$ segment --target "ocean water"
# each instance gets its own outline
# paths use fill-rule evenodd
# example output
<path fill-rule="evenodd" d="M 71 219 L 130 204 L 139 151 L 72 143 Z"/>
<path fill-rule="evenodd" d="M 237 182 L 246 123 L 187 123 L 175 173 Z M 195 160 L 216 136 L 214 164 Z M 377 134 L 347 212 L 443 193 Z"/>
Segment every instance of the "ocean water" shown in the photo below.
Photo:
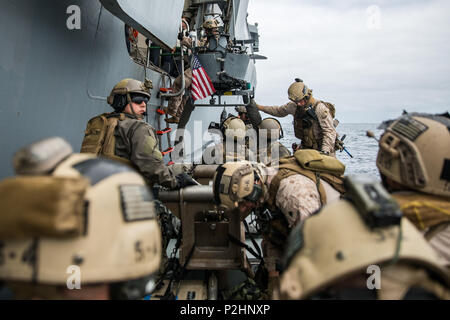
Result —
<path fill-rule="evenodd" d="M 344 141 L 345 146 L 354 158 L 352 158 L 344 152 L 337 152 L 337 158 L 346 165 L 346 170 L 345 175 L 352 174 L 366 174 L 379 180 L 380 178 L 376 164 L 376 160 L 378 149 L 378 142 L 374 139 L 366 136 L 366 130 L 372 130 L 378 139 L 384 130 L 377 130 L 378 124 L 349 124 L 340 123 L 336 129 L 341 138 L 345 134 L 347 135 Z M 284 133 L 284 138 L 280 140 L 283 144 L 291 150 L 292 143 L 300 141 L 295 137 L 291 117 L 287 117 L 279 119 L 283 127 Z"/>

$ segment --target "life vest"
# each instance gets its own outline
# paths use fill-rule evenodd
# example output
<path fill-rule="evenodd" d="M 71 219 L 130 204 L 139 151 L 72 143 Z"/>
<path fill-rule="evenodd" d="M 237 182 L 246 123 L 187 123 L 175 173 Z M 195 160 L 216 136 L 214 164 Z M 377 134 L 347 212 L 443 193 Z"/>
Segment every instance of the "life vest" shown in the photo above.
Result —
<path fill-rule="evenodd" d="M 116 114 L 118 113 L 104 113 L 89 120 L 85 132 L 85 134 L 80 152 L 83 153 L 91 153 L 118 161 L 131 166 L 131 162 L 128 159 L 121 157 L 115 155 L 115 149 L 116 139 L 114 133 L 119 121 L 123 121 L 126 117 L 124 113 Z"/>
<path fill-rule="evenodd" d="M 333 120 L 335 116 L 335 109 L 334 105 L 328 102 L 324 102 L 319 100 L 314 103 L 309 109 L 305 108 L 299 108 L 298 106 L 294 118 L 294 129 L 295 137 L 302 141 L 301 145 L 303 149 L 310 149 L 321 150 L 323 139 L 323 135 L 320 130 L 319 136 L 319 140 L 314 136 L 313 125 L 314 120 L 318 124 L 320 129 L 320 125 L 315 111 L 319 103 L 323 103 L 329 110 Z"/>
<path fill-rule="evenodd" d="M 327 203 L 326 192 L 322 184 L 320 184 L 320 178 L 328 183 L 335 189 L 342 194 L 345 193 L 342 175 L 346 167 L 337 159 L 329 156 L 322 155 L 315 150 L 299 150 L 292 156 L 280 159 L 279 171 L 272 180 L 269 187 L 269 200 L 268 198 L 269 209 L 276 211 L 276 196 L 282 180 L 293 175 L 300 174 L 309 178 L 316 183 L 317 188 L 320 198 L 321 204 L 323 205 Z M 320 165 L 313 164 L 313 162 L 320 162 Z M 335 169 L 341 165 L 343 169 Z"/>

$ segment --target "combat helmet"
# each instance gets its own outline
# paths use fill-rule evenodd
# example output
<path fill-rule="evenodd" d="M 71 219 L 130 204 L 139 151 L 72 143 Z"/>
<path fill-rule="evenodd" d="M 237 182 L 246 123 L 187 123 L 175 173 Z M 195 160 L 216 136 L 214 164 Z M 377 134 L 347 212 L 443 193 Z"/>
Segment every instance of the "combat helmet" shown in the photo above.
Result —
<path fill-rule="evenodd" d="M 383 178 L 388 178 L 404 187 L 425 193 L 450 197 L 450 190 L 448 186 L 450 182 L 450 115 L 415 114 L 406 114 L 399 118 L 389 125 L 379 141 L 379 150 L 376 164 Z"/>
<path fill-rule="evenodd" d="M 219 24 L 217 20 L 213 19 L 209 19 L 205 21 L 202 26 L 205 29 L 211 29 L 218 28 L 219 26 Z"/>
<path fill-rule="evenodd" d="M 284 135 L 282 127 L 280 123 L 277 119 L 273 118 L 264 118 L 259 125 L 259 129 L 262 130 L 267 130 L 267 136 L 269 140 L 277 140 L 282 139 Z M 272 136 L 271 132 L 274 130 L 278 133 L 274 136 Z"/>
<path fill-rule="evenodd" d="M 361 289 L 366 289 L 371 268 L 381 267 L 381 290 L 367 290 L 373 293 L 376 291 L 377 299 L 403 299 L 411 287 L 421 287 L 441 298 L 449 298 L 449 278 L 447 272 L 440 266 L 435 253 L 417 229 L 405 218 L 401 218 L 400 224 L 374 228 L 370 228 L 352 203 L 347 200 L 340 200 L 324 207 L 319 213 L 309 218 L 295 228 L 291 233 L 286 252 L 291 252 L 291 257 L 287 258 L 288 263 L 282 275 L 280 286 L 281 299 L 302 299 L 326 297 L 346 281 L 350 281 L 354 285 L 355 279 L 359 279 Z"/>
<path fill-rule="evenodd" d="M 312 90 L 307 87 L 303 82 L 303 80 L 296 78 L 294 83 L 292 83 L 288 89 L 288 98 L 292 101 L 297 103 L 306 97 L 308 101 L 309 100 L 312 94 Z"/>
<path fill-rule="evenodd" d="M 219 166 L 216 171 L 213 178 L 213 190 L 216 203 L 230 210 L 237 207 L 241 201 L 247 200 L 253 202 L 258 202 L 265 193 L 266 189 L 264 184 L 265 180 L 265 174 L 263 165 L 249 162 L 250 161 L 240 161 L 238 162 L 228 162 Z M 256 183 L 261 180 L 261 184 Z"/>
<path fill-rule="evenodd" d="M 0 203 L 2 212 L 0 227 L 0 236 L 5 252 L 9 253 L 0 266 L 0 279 L 21 284 L 17 287 L 19 292 L 25 288 L 31 290 L 27 285 L 32 282 L 42 286 L 59 286 L 66 287 L 70 274 L 74 269 L 79 268 L 81 279 L 81 289 L 86 285 L 102 283 L 109 283 L 117 290 L 122 291 L 118 287 L 144 279 L 146 279 L 141 288 L 145 288 L 153 274 L 158 270 L 161 258 L 161 236 L 155 213 L 152 195 L 142 177 L 133 169 L 112 160 L 102 159 L 86 154 L 70 154 L 67 143 L 59 137 L 41 141 L 23 149 L 17 153 L 14 160 L 16 171 L 28 174 L 6 179 L 0 183 Z M 127 298 L 143 298 L 144 292 L 134 292 L 135 296 Z M 22 260 L 28 254 L 31 260 Z M 58 159 L 57 164 L 52 158 Z"/>
<path fill-rule="evenodd" d="M 244 122 L 240 119 L 237 117 L 232 116 L 232 117 L 227 118 L 223 123 L 221 127 L 225 139 L 239 140 L 243 140 L 245 138 L 246 132 L 246 126 Z"/>
<path fill-rule="evenodd" d="M 239 113 L 247 113 L 247 111 L 246 107 L 241 105 L 242 106 L 239 106 L 235 107 L 235 111 Z"/>
<path fill-rule="evenodd" d="M 107 99 L 108 104 L 112 106 L 116 111 L 122 111 L 125 106 L 132 101 L 132 94 L 146 96 L 149 100 L 151 96 L 150 91 L 153 87 L 151 80 L 147 79 L 143 82 L 133 79 L 128 78 L 122 80 L 115 85 Z"/>

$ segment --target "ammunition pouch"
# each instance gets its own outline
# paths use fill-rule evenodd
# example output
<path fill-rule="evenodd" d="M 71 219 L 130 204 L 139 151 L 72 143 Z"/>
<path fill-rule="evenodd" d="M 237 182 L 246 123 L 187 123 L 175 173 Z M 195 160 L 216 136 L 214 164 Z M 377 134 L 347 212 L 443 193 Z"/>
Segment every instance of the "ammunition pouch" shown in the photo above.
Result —
<path fill-rule="evenodd" d="M 302 149 L 310 148 L 320 150 L 322 145 L 322 141 L 323 137 L 316 138 L 314 137 L 312 125 L 313 121 L 316 121 L 320 127 L 319 121 L 315 111 L 318 104 L 323 103 L 328 109 L 332 118 L 335 119 L 335 108 L 333 104 L 328 102 L 321 101 L 317 101 L 313 104 L 306 108 L 298 108 L 294 116 L 294 129 L 295 137 L 302 140 Z"/>
<path fill-rule="evenodd" d="M 308 129 L 311 128 L 312 124 L 311 120 L 306 118 L 304 118 L 300 121 L 302 121 L 302 126 L 304 129 Z"/>
<path fill-rule="evenodd" d="M 84 233 L 86 203 L 84 199 L 85 192 L 90 185 L 89 180 L 81 177 L 75 178 L 66 178 L 47 176 L 20 176 L 7 179 L 0 183 L 0 201 L 2 214 L 0 216 L 0 239 L 19 239 L 37 237 L 54 237 L 61 238 L 78 236 Z"/>

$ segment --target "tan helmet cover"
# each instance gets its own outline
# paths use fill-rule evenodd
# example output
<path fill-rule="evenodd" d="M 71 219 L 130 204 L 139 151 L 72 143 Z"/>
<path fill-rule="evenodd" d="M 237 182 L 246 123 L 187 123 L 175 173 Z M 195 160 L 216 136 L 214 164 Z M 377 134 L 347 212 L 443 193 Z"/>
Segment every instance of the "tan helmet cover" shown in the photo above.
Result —
<path fill-rule="evenodd" d="M 246 126 L 244 122 L 240 119 L 236 117 L 230 117 L 224 121 L 223 126 L 224 134 L 226 139 L 232 139 L 241 140 L 245 138 L 246 132 Z"/>
<path fill-rule="evenodd" d="M 14 154 L 13 163 L 16 174 L 27 175 L 45 174 L 53 170 L 58 163 L 72 154 L 73 150 L 70 144 L 60 137 L 53 137 L 44 139 L 20 149 Z"/>
<path fill-rule="evenodd" d="M 133 79 L 128 78 L 122 80 L 115 85 L 107 99 L 108 104 L 112 105 L 116 94 L 121 95 L 126 95 L 130 93 L 139 93 L 145 95 L 150 99 L 151 94 L 150 93 L 150 89 L 152 89 L 153 85 L 151 80 L 147 79 L 143 82 Z"/>
<path fill-rule="evenodd" d="M 296 82 L 292 83 L 288 89 L 288 99 L 294 102 L 298 102 L 306 97 L 308 99 L 311 97 L 312 91 L 304 84 L 302 80 L 299 79 L 299 81 L 294 81 Z"/>
<path fill-rule="evenodd" d="M 450 197 L 450 130 L 442 123 L 429 118 L 418 116 L 410 116 L 406 115 L 399 118 L 388 127 L 379 142 L 379 150 L 377 158 L 377 166 L 381 174 L 394 181 L 409 188 L 422 192 L 437 195 Z M 441 116 L 443 121 L 447 121 L 450 127 L 450 120 Z"/>
<path fill-rule="evenodd" d="M 228 162 L 218 167 L 218 168 L 213 178 L 213 189 L 216 200 L 218 200 L 222 206 L 228 209 L 232 209 L 238 207 L 239 202 L 252 193 L 254 184 L 255 183 L 254 168 L 249 161 L 241 161 L 237 162 Z"/>
<path fill-rule="evenodd" d="M 236 107 L 235 108 L 236 112 L 241 113 L 247 113 L 247 110 L 245 106 L 238 106 Z"/>
<path fill-rule="evenodd" d="M 271 140 L 277 140 L 281 138 L 282 133 L 282 128 L 280 123 L 277 119 L 273 118 L 264 118 L 259 125 L 259 129 L 262 130 L 267 130 L 267 136 L 272 138 L 271 134 L 272 130 L 276 130 L 277 134 L 278 135 Z"/>
<path fill-rule="evenodd" d="M 208 19 L 210 20 L 206 20 L 203 24 L 203 28 L 208 29 L 218 28 L 219 26 L 218 22 L 216 21 L 218 20 L 212 19 Z"/>
<path fill-rule="evenodd" d="M 43 238 L 16 240 L 2 239 L 4 256 L 4 263 L 0 264 L 0 279 L 19 281 L 32 281 L 40 284 L 65 285 L 72 273 L 70 266 L 79 266 L 82 288 L 84 284 L 123 281 L 150 275 L 159 269 L 161 257 L 161 236 L 151 196 L 143 179 L 137 172 L 124 170 L 106 177 L 88 188 L 85 195 L 88 207 L 87 213 L 86 230 L 84 235 L 70 238 Z M 72 166 L 96 157 L 86 154 L 74 154 L 60 164 L 51 175 L 57 177 L 80 177 L 81 173 Z"/>
<path fill-rule="evenodd" d="M 303 247 L 296 253 L 281 278 L 280 288 L 282 296 L 292 299 L 304 299 L 317 292 L 348 276 L 362 271 L 366 272 L 369 265 L 376 265 L 381 266 L 381 274 L 384 268 L 380 265 L 393 260 L 397 247 L 399 227 L 393 226 L 381 229 L 370 230 L 352 204 L 344 199 L 327 206 L 318 214 L 307 219 L 303 227 Z M 406 262 L 424 267 L 441 275 L 443 279 L 448 279 L 448 274 L 439 264 L 436 254 L 416 228 L 405 218 L 400 222 L 403 234 L 397 262 Z"/>

